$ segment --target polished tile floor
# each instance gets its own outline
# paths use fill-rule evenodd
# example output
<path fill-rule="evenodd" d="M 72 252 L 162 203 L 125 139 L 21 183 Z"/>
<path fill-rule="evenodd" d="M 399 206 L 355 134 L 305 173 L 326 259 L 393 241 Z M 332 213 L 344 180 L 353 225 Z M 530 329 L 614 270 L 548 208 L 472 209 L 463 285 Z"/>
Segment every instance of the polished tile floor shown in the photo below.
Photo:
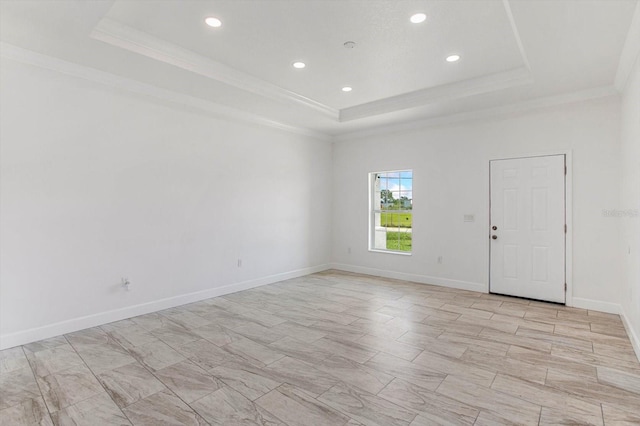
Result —
<path fill-rule="evenodd" d="M 537 302 L 332 271 L 328 271 L 60 336 L 0 352 L 0 425 L 60 424 L 95 425 L 311 425 L 568 424 L 640 424 L 640 367 L 619 316 Z"/>

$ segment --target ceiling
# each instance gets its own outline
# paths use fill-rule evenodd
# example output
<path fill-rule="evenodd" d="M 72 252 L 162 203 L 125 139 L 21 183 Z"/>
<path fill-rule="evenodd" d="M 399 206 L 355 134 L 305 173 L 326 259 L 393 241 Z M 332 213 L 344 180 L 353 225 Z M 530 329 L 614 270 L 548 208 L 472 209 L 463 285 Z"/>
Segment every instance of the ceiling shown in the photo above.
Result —
<path fill-rule="evenodd" d="M 611 91 L 634 14 L 639 8 L 637 0 L 423 0 L 231 0 L 215 1 L 163 0 L 55 1 L 1 0 L 0 5 L 0 36 L 3 57 L 44 66 L 170 101 L 237 118 L 245 117 L 282 128 L 328 135 L 347 134 L 393 124 L 431 119 L 578 92 L 605 94 Z M 212 29 L 203 22 L 211 15 L 222 20 L 222 27 Z M 423 23 L 411 23 L 409 18 L 420 11 L 428 16 Z M 446 56 L 460 54 L 458 62 L 446 62 Z M 291 65 L 300 60 L 307 66 L 298 70 Z M 343 46 L 348 40 L 356 44 L 352 49 Z M 351 92 L 342 92 L 344 85 L 354 88 Z"/>

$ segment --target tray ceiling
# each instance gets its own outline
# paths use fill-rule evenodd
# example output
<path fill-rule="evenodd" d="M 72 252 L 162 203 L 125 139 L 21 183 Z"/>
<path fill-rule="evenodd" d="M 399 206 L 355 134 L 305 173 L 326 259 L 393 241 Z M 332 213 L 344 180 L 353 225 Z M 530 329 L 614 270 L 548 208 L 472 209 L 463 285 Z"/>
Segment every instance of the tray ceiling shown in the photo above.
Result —
<path fill-rule="evenodd" d="M 19 47 L 137 81 L 193 99 L 240 110 L 286 126 L 297 126 L 330 134 L 339 134 L 396 122 L 428 118 L 473 109 L 479 106 L 492 107 L 575 91 L 612 86 L 621 52 L 637 5 L 637 0 L 558 0 L 551 3 L 529 0 L 422 1 L 230 0 L 218 1 L 27 1 L 2 1 L 0 38 L 6 51 Z M 222 27 L 212 28 L 204 23 L 212 15 L 222 20 Z M 411 23 L 409 18 L 418 11 L 428 15 L 423 23 Z M 452 64 L 444 59 L 453 53 L 462 58 Z M 295 60 L 306 63 L 304 70 L 292 67 Z M 345 48 L 346 41 L 355 41 L 355 48 Z M 346 94 L 340 89 L 346 85 L 354 89 Z"/>

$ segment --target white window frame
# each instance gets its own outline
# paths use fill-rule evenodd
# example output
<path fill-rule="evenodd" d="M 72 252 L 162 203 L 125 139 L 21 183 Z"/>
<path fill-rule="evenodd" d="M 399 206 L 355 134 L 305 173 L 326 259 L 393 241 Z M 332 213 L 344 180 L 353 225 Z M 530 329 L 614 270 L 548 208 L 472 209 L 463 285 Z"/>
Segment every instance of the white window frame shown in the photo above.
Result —
<path fill-rule="evenodd" d="M 370 172 L 369 175 L 369 205 L 368 248 L 370 252 L 393 254 L 407 256 L 411 256 L 413 252 L 413 232 L 412 235 L 412 251 L 405 251 L 377 248 L 375 247 L 376 221 L 375 215 L 384 211 L 376 208 L 375 203 L 376 199 L 375 194 L 375 182 L 378 175 L 388 173 L 402 173 L 411 172 L 412 178 L 412 194 L 413 192 L 414 170 L 410 168 L 405 169 Z M 414 217 L 413 204 L 413 194 L 412 197 L 412 210 L 394 210 L 393 213 L 410 213 L 412 221 L 412 232 L 413 230 L 413 221 Z"/>

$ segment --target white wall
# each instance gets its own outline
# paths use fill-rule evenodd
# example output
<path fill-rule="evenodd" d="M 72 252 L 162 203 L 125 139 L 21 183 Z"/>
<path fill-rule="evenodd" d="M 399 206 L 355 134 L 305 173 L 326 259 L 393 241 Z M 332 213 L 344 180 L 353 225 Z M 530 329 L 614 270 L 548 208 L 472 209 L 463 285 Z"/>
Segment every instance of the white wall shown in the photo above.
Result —
<path fill-rule="evenodd" d="M 637 353 L 640 359 L 640 216 L 633 214 L 640 214 L 640 57 L 638 57 L 630 75 L 623 93 L 622 106 L 622 144 L 621 148 L 622 160 L 622 182 L 621 201 L 618 208 L 623 211 L 630 210 L 632 214 L 618 219 L 622 227 L 620 256 L 624 259 L 624 286 L 622 294 L 623 309 Z"/>
<path fill-rule="evenodd" d="M 6 347 L 96 324 L 321 269 L 330 261 L 347 269 L 372 272 L 406 273 L 405 278 L 485 291 L 488 278 L 488 163 L 490 159 L 572 150 L 573 163 L 573 301 L 607 309 L 622 302 L 627 316 L 639 331 L 640 314 L 639 219 L 603 218 L 602 209 L 639 208 L 639 90 L 638 63 L 624 95 L 621 115 L 619 98 L 575 104 L 511 116 L 337 142 L 333 148 L 326 142 L 256 126 L 224 121 L 43 69 L 2 60 L 0 76 L 0 347 Z M 368 252 L 368 172 L 404 168 L 414 169 L 414 249 L 412 257 Z M 122 276 L 131 279 L 132 291 L 124 292 L 118 284 Z M 466 213 L 475 214 L 475 223 L 462 222 Z"/>
<path fill-rule="evenodd" d="M 384 274 L 438 284 L 486 291 L 488 284 L 489 160 L 572 150 L 573 164 L 573 304 L 614 311 L 620 302 L 621 282 L 621 257 L 619 251 L 619 221 L 602 216 L 602 210 L 615 208 L 619 200 L 620 98 L 613 97 L 601 100 L 562 106 L 508 117 L 440 126 L 339 142 L 334 147 L 333 262 L 339 267 L 349 270 Z M 414 169 L 413 256 L 369 252 L 367 245 L 368 222 L 367 175 L 370 171 Z M 463 214 L 475 214 L 475 223 L 463 223 Z M 442 264 L 437 263 L 438 256 L 443 256 Z"/>
<path fill-rule="evenodd" d="M 1 70 L 1 173 L 0 344 L 5 347 L 167 306 L 304 273 L 328 263 L 331 233 L 331 143 L 275 130 L 221 120 L 158 103 L 94 83 L 3 59 Z M 131 281 L 131 292 L 125 292 L 118 284 L 123 276 Z M 242 268 L 237 267 L 237 258 L 242 258 Z"/>

